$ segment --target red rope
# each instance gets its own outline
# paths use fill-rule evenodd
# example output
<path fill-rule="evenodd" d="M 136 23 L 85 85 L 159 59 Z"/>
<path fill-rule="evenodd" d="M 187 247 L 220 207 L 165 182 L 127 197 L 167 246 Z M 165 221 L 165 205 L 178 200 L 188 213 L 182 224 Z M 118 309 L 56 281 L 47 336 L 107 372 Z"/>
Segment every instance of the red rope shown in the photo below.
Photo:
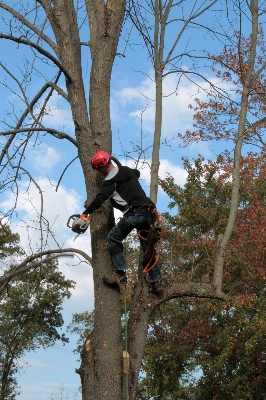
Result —
<path fill-rule="evenodd" d="M 146 273 L 152 270 L 157 263 L 159 259 L 161 251 L 162 245 L 162 238 L 160 238 L 160 246 L 158 252 L 157 250 L 157 255 L 155 260 L 153 264 L 150 267 L 150 263 L 151 263 L 155 253 L 155 245 L 153 245 L 153 253 L 151 257 L 149 262 L 143 270 L 144 273 Z"/>
<path fill-rule="evenodd" d="M 165 231 L 164 226 L 164 221 L 162 215 L 154 208 L 153 213 L 154 211 L 155 217 L 155 223 L 159 224 L 159 219 L 160 219 L 162 226 L 162 228 L 159 243 L 160 243 L 156 258 L 154 262 L 150 267 L 150 265 L 154 257 L 155 253 L 155 245 L 149 245 L 144 255 L 145 255 L 148 250 L 152 248 L 152 254 L 150 259 L 148 263 L 143 270 L 144 273 L 150 272 L 154 267 L 157 263 L 159 259 L 162 247 L 162 240 L 164 236 Z M 140 232 L 148 232 L 150 231 L 142 230 L 138 232 L 138 236 L 143 240 L 147 240 L 147 238 L 145 238 L 142 236 L 141 236 Z"/>

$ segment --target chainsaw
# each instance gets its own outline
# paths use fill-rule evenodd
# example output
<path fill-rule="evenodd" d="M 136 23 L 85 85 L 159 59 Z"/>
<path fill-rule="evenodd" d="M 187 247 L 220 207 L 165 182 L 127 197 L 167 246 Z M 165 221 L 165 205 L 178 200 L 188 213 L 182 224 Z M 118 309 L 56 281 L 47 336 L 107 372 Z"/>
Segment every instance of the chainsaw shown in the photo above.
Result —
<path fill-rule="evenodd" d="M 77 234 L 74 239 L 74 240 L 81 234 L 85 233 L 88 228 L 90 224 L 90 216 L 85 214 L 75 214 L 70 216 L 67 222 L 67 226 L 74 232 L 77 233 Z M 71 219 L 72 221 L 72 225 L 70 225 Z"/>

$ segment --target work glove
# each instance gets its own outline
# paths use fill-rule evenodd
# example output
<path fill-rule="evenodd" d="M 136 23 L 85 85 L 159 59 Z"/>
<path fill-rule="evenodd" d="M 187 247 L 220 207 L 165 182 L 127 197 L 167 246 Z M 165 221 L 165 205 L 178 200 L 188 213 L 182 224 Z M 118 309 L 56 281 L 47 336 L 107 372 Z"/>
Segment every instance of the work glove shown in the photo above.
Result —
<path fill-rule="evenodd" d="M 80 214 L 80 218 L 85 221 L 90 221 L 90 216 L 86 214 Z"/>

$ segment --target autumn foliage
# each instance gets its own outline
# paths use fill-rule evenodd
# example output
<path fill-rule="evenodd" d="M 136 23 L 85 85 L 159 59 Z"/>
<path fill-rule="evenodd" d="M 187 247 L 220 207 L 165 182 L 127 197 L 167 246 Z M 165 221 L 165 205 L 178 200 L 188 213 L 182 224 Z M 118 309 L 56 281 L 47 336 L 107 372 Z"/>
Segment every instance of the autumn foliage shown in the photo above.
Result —
<path fill-rule="evenodd" d="M 266 176 L 265 155 L 251 153 L 242 158 L 240 199 L 237 222 L 227 253 L 224 276 L 224 290 L 228 296 L 228 301 L 224 303 L 197 299 L 183 300 L 166 305 L 154 316 L 145 358 L 145 366 L 148 377 L 144 383 L 151 382 L 151 395 L 169 393 L 169 399 L 262 399 L 265 392 L 265 350 L 266 342 L 264 333 L 266 328 L 265 295 L 265 285 L 266 193 L 265 180 Z M 212 276 L 215 246 L 227 218 L 230 198 L 232 159 L 220 156 L 215 162 L 206 161 L 201 157 L 191 163 L 184 159 L 184 165 L 188 175 L 187 182 L 183 188 L 175 184 L 171 176 L 161 181 L 161 185 L 172 199 L 171 208 L 177 211 L 176 216 L 165 215 L 168 229 L 164 250 L 166 258 L 171 254 L 172 264 L 168 266 L 165 279 L 210 281 Z M 197 376 L 197 384 L 190 376 Z"/>

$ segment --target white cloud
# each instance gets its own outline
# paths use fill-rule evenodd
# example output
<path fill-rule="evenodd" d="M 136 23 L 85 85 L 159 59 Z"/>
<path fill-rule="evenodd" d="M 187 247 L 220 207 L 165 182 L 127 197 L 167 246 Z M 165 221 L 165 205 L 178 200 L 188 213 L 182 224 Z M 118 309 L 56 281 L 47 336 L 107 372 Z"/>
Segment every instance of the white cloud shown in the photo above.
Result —
<path fill-rule="evenodd" d="M 47 235 L 46 228 L 44 224 L 43 237 L 43 241 L 44 249 L 55 249 L 59 246 L 65 248 L 75 248 L 83 251 L 90 255 L 91 249 L 90 235 L 89 230 L 74 241 L 75 235 L 67 226 L 68 217 L 73 214 L 80 213 L 83 208 L 81 198 L 78 193 L 73 190 L 68 190 L 61 185 L 55 193 L 55 182 L 49 180 L 45 178 L 41 178 L 36 180 L 43 193 L 43 204 L 45 220 L 49 221 L 49 225 L 58 243 L 58 245 L 52 237 Z M 41 232 L 37 222 L 36 210 L 40 214 L 40 196 L 38 188 L 32 184 L 26 192 L 27 187 L 26 183 L 21 182 L 20 187 L 20 194 L 18 198 L 16 211 L 19 219 L 15 222 L 9 221 L 13 232 L 19 233 L 21 245 L 29 253 L 39 251 L 41 240 Z M 76 287 L 70 300 L 65 302 L 68 312 L 77 312 L 87 309 L 93 309 L 93 294 L 92 267 L 85 263 L 82 257 L 76 257 L 72 259 L 68 257 L 63 258 L 59 258 L 59 268 L 63 272 L 67 279 L 71 279 L 77 282 Z M 11 209 L 14 201 L 14 196 L 11 192 L 0 205 L 3 211 Z"/>
<path fill-rule="evenodd" d="M 40 145 L 32 148 L 28 150 L 28 152 L 27 156 L 29 160 L 31 160 L 32 165 L 39 173 L 44 174 L 45 174 L 56 166 L 56 164 L 60 161 L 61 157 L 59 153 L 54 148 L 49 146 L 44 143 Z"/>
<path fill-rule="evenodd" d="M 73 190 L 64 188 L 62 185 L 55 192 L 56 183 L 46 178 L 35 179 L 38 186 L 37 188 L 33 183 L 28 187 L 28 182 L 20 182 L 19 195 L 17 199 L 17 205 L 16 209 L 20 220 L 26 220 L 31 228 L 28 229 L 33 229 L 34 221 L 38 223 L 38 218 L 36 213 L 40 214 L 41 210 L 41 198 L 40 191 L 41 189 L 43 200 L 43 217 L 48 221 L 50 227 L 57 237 L 61 238 L 60 246 L 68 238 L 66 223 L 69 215 L 76 213 L 82 208 L 81 199 L 78 193 Z M 14 202 L 14 194 L 10 192 L 0 206 L 5 211 L 13 207 Z M 12 229 L 21 234 L 21 240 L 24 241 L 25 233 L 25 225 L 21 222 L 17 222 L 16 228 L 13 224 Z M 38 243 L 40 239 L 40 231 L 38 235 L 36 231 L 31 236 L 36 238 L 36 243 Z M 45 229 L 43 233 L 45 234 Z"/>
<path fill-rule="evenodd" d="M 55 366 L 51 363 L 45 363 L 41 361 L 35 359 L 27 358 L 21 358 L 23 359 L 19 359 L 18 364 L 20 367 L 31 366 L 29 367 L 42 368 L 52 368 Z"/>
<path fill-rule="evenodd" d="M 169 74 L 163 81 L 163 112 L 162 137 L 166 137 L 192 128 L 193 120 L 193 110 L 189 108 L 189 104 L 193 104 L 195 96 L 202 100 L 208 99 L 205 90 L 210 86 L 208 82 L 198 82 L 198 86 L 194 83 L 185 79 L 179 81 L 179 76 L 174 74 Z M 112 103 L 113 116 L 117 121 L 121 120 L 122 116 L 127 115 L 135 119 L 136 127 L 139 127 L 139 120 L 136 116 L 140 117 L 141 110 L 146 109 L 143 115 L 143 130 L 150 133 L 154 131 L 155 109 L 155 83 L 151 78 L 146 78 L 137 86 L 133 87 L 125 87 L 119 91 L 114 92 Z M 210 78 L 210 83 L 218 85 L 228 91 L 230 88 L 228 83 L 219 83 L 216 78 Z M 150 72 L 150 76 L 153 76 L 153 72 Z"/>
<path fill-rule="evenodd" d="M 57 129 L 61 129 L 64 127 L 66 131 L 74 132 L 74 125 L 70 108 L 68 103 L 60 96 L 56 93 L 54 93 L 50 99 L 48 104 L 49 108 L 49 112 L 48 115 L 45 115 L 42 121 L 44 126 L 48 126 Z"/>
<path fill-rule="evenodd" d="M 160 161 L 159 172 L 159 177 L 163 179 L 167 177 L 168 173 L 174 178 L 175 183 L 181 186 L 185 184 L 187 176 L 187 173 L 184 168 L 178 165 L 176 165 L 165 159 L 161 159 Z M 146 165 L 152 163 L 148 160 L 145 160 L 145 168 L 141 169 L 141 167 L 139 167 L 141 175 L 140 176 L 141 183 L 143 186 L 143 180 L 145 186 L 149 186 L 150 184 L 150 168 L 146 167 L 148 166 Z M 131 160 L 120 160 L 121 164 L 123 165 L 127 165 L 130 167 L 135 167 L 134 162 Z M 139 165 L 141 166 L 143 160 L 139 160 Z"/>
<path fill-rule="evenodd" d="M 160 178 L 164 179 L 165 178 L 170 174 L 174 179 L 175 183 L 181 186 L 183 186 L 186 182 L 187 177 L 187 173 L 185 169 L 179 165 L 175 165 L 164 159 L 160 161 L 159 174 Z"/>

